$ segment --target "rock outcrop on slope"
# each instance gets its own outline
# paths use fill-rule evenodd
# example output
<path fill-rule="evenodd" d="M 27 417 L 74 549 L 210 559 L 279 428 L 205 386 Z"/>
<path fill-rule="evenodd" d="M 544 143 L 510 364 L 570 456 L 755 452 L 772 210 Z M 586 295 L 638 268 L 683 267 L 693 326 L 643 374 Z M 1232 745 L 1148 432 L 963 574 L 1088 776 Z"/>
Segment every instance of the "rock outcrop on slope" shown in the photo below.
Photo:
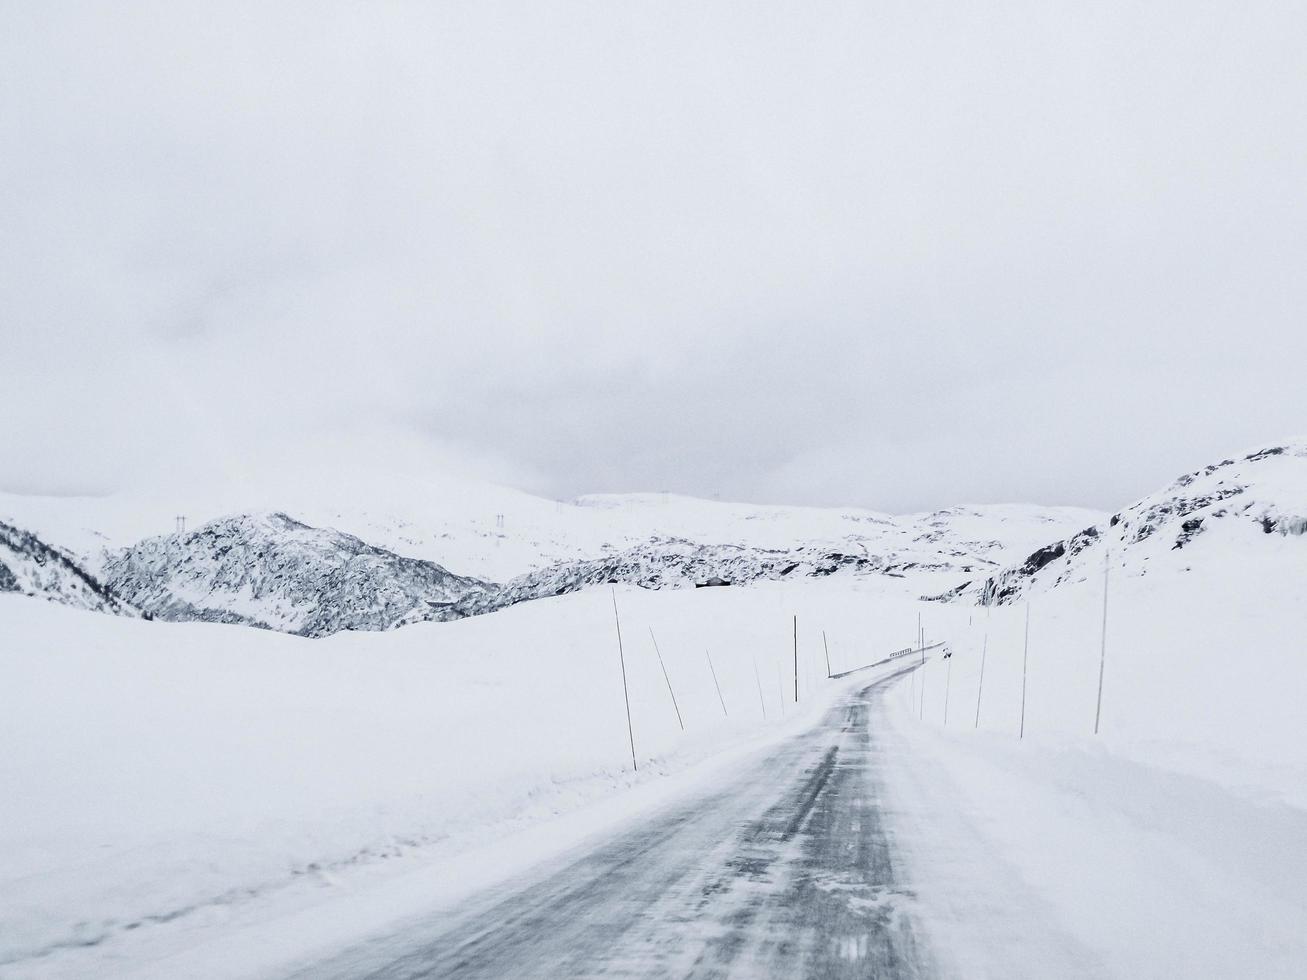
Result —
<path fill-rule="evenodd" d="M 11 592 L 40 597 L 77 608 L 131 616 L 139 615 L 138 611 L 84 569 L 69 555 L 44 542 L 33 533 L 0 521 L 0 592 Z"/>
<path fill-rule="evenodd" d="M 692 588 L 714 579 L 737 587 L 763 580 L 819 578 L 835 575 L 886 575 L 900 578 L 911 572 L 969 572 L 978 567 L 990 567 L 990 563 L 963 553 L 928 553 L 926 557 L 846 551 L 830 545 L 777 549 L 757 548 L 731 544 L 704 544 L 678 538 L 655 538 L 637 546 L 595 559 L 562 563 L 517 577 L 497 588 L 458 602 L 459 610 L 469 616 L 498 610 L 521 602 L 563 594 L 605 584 L 628 584 L 647 589 Z"/>
<path fill-rule="evenodd" d="M 1167 488 L 1139 500 L 1100 523 L 1035 550 L 1023 560 L 985 578 L 967 582 L 936 598 L 1002 604 L 1102 573 L 1106 562 L 1131 574 L 1144 575 L 1189 568 L 1196 561 L 1225 561 L 1283 538 L 1307 535 L 1307 444 L 1297 443 L 1263 448 L 1236 459 L 1228 458 L 1180 477 Z M 1307 542 L 1301 542 L 1307 560 Z"/>
<path fill-rule="evenodd" d="M 237 623 L 316 637 L 344 630 L 385 630 L 410 622 L 459 618 L 454 604 L 486 590 L 490 583 L 455 574 L 433 562 L 401 556 L 334 529 L 310 527 L 278 511 L 260 515 L 241 515 L 213 521 L 189 532 L 151 538 L 107 555 L 103 565 L 106 580 L 112 590 L 159 619 Z"/>

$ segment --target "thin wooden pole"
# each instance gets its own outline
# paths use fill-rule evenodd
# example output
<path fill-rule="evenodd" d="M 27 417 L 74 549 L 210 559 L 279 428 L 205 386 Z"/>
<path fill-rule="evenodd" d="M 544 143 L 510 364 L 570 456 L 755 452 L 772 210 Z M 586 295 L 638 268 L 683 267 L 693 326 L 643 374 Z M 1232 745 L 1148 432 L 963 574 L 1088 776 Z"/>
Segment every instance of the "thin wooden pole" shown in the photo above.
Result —
<path fill-rule="evenodd" d="M 1098 735 L 1100 726 L 1106 647 L 1108 607 L 1108 595 L 1110 564 L 1110 549 L 1106 553 L 1104 572 L 1100 655 L 1100 670 L 1098 684 L 1097 702 L 1094 729 L 1094 734 Z"/>
<path fill-rule="evenodd" d="M 684 726 L 683 721 L 667 671 L 653 632 L 652 628 L 650 628 L 650 634 L 671 698 L 678 720 L 681 730 L 684 731 Z"/>
<path fill-rule="evenodd" d="M 615 589 L 612 589 L 612 597 L 618 640 L 625 705 L 633 767 L 633 771 L 638 772 L 629 700 L 629 695 L 624 660 L 624 653 L 618 609 L 615 593 Z"/>
<path fill-rule="evenodd" d="M 832 673 L 826 633 L 823 629 L 822 634 L 827 670 L 827 675 L 828 679 L 831 677 Z"/>
<path fill-rule="evenodd" d="M 1021 711 L 1019 738 L 1024 738 L 1024 725 L 1026 698 L 1029 637 L 1030 611 L 1030 603 L 1028 599 L 1026 605 L 1025 630 L 1023 653 L 1023 665 Z"/>
<path fill-rule="evenodd" d="M 946 653 L 947 664 L 946 673 L 946 696 L 944 704 L 943 725 L 946 729 L 948 717 L 949 699 L 951 684 L 951 667 L 952 657 Z"/>
<path fill-rule="evenodd" d="M 709 650 L 705 650 L 705 653 L 719 698 L 723 711 L 724 716 L 728 717 L 728 714 L 720 686 L 711 658 Z"/>
<path fill-rule="evenodd" d="M 797 614 L 793 618 L 794 669 L 794 698 L 796 704 L 799 700 L 798 657 L 797 638 Z"/>
<path fill-rule="evenodd" d="M 980 668 L 980 675 L 977 696 L 975 720 L 974 728 L 978 729 L 981 706 L 981 700 L 983 692 L 983 682 L 987 652 L 987 631 L 985 632 L 982 644 L 982 660 Z"/>
<path fill-rule="evenodd" d="M 760 675 L 757 664 L 756 655 L 753 655 L 753 663 L 760 701 L 760 704 L 764 720 L 767 720 L 767 714 L 765 706 L 765 699 L 763 693 L 763 689 L 761 684 Z"/>

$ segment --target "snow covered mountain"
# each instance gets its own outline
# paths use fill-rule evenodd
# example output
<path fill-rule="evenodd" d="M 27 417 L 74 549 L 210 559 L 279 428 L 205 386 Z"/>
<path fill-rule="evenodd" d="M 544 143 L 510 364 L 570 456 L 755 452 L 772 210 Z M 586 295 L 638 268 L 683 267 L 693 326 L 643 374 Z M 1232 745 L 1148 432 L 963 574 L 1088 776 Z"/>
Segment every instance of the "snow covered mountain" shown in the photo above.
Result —
<path fill-rule="evenodd" d="M 34 534 L 0 521 L 0 592 L 15 592 L 42 597 L 72 607 L 136 617 L 138 612 L 76 563 L 72 558 L 44 542 Z"/>
<path fill-rule="evenodd" d="M 1165 489 L 1140 500 L 1103 521 L 1040 547 L 1023 560 L 983 580 L 964 583 L 940 598 L 972 598 L 983 603 L 1005 603 L 1102 574 L 1110 561 L 1112 572 L 1138 576 L 1187 572 L 1196 563 L 1253 561 L 1273 548 L 1303 548 L 1307 556 L 1307 441 L 1261 448 L 1235 459 L 1228 458 L 1182 476 Z"/>
<path fill-rule="evenodd" d="M 456 605 L 467 615 L 486 613 L 525 601 L 564 594 L 597 585 L 624 584 L 652 590 L 690 588 L 711 583 L 738 586 L 764 580 L 819 578 L 835 575 L 881 575 L 902 579 L 914 573 L 967 573 L 992 566 L 992 561 L 963 550 L 934 551 L 910 546 L 905 554 L 891 548 L 880 554 L 868 551 L 866 539 L 849 539 L 844 551 L 836 545 L 811 545 L 772 549 L 733 544 L 703 544 L 682 538 L 655 537 L 636 546 L 595 559 L 565 562 L 518 576 L 498 588 L 472 595 Z"/>
<path fill-rule="evenodd" d="M 411 622 L 457 618 L 453 603 L 484 590 L 488 584 L 478 579 L 457 575 L 432 562 L 404 557 L 337 530 L 312 527 L 281 513 L 244 515 L 213 521 L 191 532 L 154 537 L 107 555 L 103 564 L 105 578 L 113 590 L 159 619 L 238 623 L 311 636 L 323 636 L 343 629 L 383 630 Z"/>
<path fill-rule="evenodd" d="M 1095 522 L 1101 515 L 1080 509 L 1021 505 L 970 506 L 899 517 L 861 509 L 755 505 L 660 494 L 591 495 L 568 502 L 547 500 L 514 490 L 452 479 L 389 481 L 351 474 L 347 486 L 324 479 L 313 485 L 171 490 L 159 497 L 43 498 L 0 495 L 0 518 L 16 515 L 48 541 L 57 542 L 114 590 L 160 618 L 240 623 L 319 637 L 343 629 L 376 630 L 425 619 L 445 619 L 486 612 L 527 600 L 615 580 L 650 588 L 687 587 L 714 575 L 742 585 L 760 579 L 830 575 L 835 571 L 882 575 L 886 586 L 907 575 L 916 593 L 948 587 L 959 575 L 985 575 L 1047 540 Z M 140 535 L 141 530 L 170 523 L 177 512 L 214 516 L 190 534 Z M 255 499 L 276 502 L 277 508 L 219 510 Z"/>

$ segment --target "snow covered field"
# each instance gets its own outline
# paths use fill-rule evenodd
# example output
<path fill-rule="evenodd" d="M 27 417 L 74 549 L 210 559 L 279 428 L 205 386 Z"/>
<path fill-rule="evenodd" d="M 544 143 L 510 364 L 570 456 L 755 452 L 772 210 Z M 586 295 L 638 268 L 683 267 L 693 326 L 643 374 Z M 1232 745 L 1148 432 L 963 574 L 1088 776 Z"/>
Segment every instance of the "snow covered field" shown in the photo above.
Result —
<path fill-rule="evenodd" d="M 895 760 L 888 817 L 925 926 L 945 970 L 958 977 L 1301 976 L 1307 956 L 1307 742 L 1300 737 L 1307 611 L 1297 472 L 1307 457 L 1296 453 L 1213 472 L 1214 486 L 1248 488 L 1205 505 L 1202 532 L 1173 540 L 1193 519 L 1167 490 L 1130 510 L 1120 533 L 1165 516 L 1149 536 L 1112 553 L 1101 733 L 1093 735 L 1103 610 L 1102 547 L 1084 546 L 1019 580 L 1015 601 L 994 607 L 918 599 L 959 586 L 955 572 L 811 578 L 724 589 L 646 591 L 618 586 L 639 775 L 632 772 L 611 592 L 599 587 L 457 622 L 417 624 L 386 633 L 341 632 L 317 641 L 237 626 L 150 622 L 76 610 L 18 595 L 0 598 L 0 976 L 263 976 L 491 882 L 644 812 L 810 722 L 848 682 L 827 682 L 823 630 L 837 673 L 912 644 L 920 615 L 928 639 L 949 643 L 893 691 L 878 730 Z M 688 516 L 700 507 L 649 500 L 584 504 Z M 984 539 L 987 517 L 960 511 L 942 518 L 952 533 Z M 733 532 L 795 539 L 742 511 Z M 798 615 L 800 704 L 793 703 L 792 617 Z M 686 729 L 681 729 L 649 631 L 654 630 Z M 1290 531 L 1271 534 L 1259 516 L 1270 501 Z M 1006 516 L 1009 531 L 1041 523 L 1020 508 Z M 51 502 L 50 521 L 66 521 L 69 509 Z"/>
<path fill-rule="evenodd" d="M 1302 977 L 1307 962 L 1307 745 L 1302 736 L 1302 694 L 1307 688 L 1307 614 L 1301 538 L 1272 536 L 1227 523 L 1165 559 L 1172 567 L 1117 569 L 1111 581 L 1101 734 L 1092 736 L 1100 652 L 1101 576 L 1035 596 L 1031 602 L 1025 737 L 1019 740 L 1025 604 L 992 611 L 955 609 L 948 628 L 955 656 L 930 660 L 921 679 L 899 685 L 890 738 L 901 764 L 895 787 L 905 811 L 901 833 L 936 947 L 949 952 L 958 976 Z M 986 648 L 979 730 L 975 727 L 982 647 Z"/>
<path fill-rule="evenodd" d="M 452 853 L 633 784 L 611 595 L 593 590 L 456 623 L 422 624 L 387 634 L 344 633 L 317 642 L 228 625 L 148 623 L 74 611 L 21 597 L 0 597 L 0 784 L 0 903 L 6 910 L 0 961 L 22 974 L 78 975 L 149 932 L 189 932 L 197 921 L 216 929 L 243 904 L 286 888 L 313 888 L 374 873 L 378 864 Z M 833 590 L 809 584 L 656 593 L 618 589 L 640 779 L 655 779 L 723 749 L 814 717 L 826 670 L 820 630 L 828 630 L 833 669 L 852 668 L 912 642 L 916 603 L 856 586 Z M 650 637 L 654 629 L 687 727 L 682 735 Z M 800 619 L 800 713 L 793 704 L 792 618 Z M 711 653 L 729 715 L 724 717 L 705 652 Z"/>

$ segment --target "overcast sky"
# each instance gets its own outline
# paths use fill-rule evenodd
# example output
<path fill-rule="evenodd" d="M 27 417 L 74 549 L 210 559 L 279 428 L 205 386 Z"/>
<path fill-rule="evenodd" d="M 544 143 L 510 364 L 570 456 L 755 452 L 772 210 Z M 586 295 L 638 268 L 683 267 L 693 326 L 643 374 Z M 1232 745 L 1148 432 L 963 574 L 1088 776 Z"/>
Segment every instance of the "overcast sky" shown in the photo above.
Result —
<path fill-rule="evenodd" d="M 271 459 L 340 453 L 343 465 L 370 465 L 396 453 L 433 467 L 457 464 L 550 496 L 655 488 L 745 500 L 857 504 L 901 512 L 965 501 L 1033 500 L 1113 508 L 1210 459 L 1307 429 L 1307 8 L 1297 3 L 644 2 L 143 4 L 0 1 L 0 487 L 27 492 L 107 490 L 178 470 L 251 471 Z"/>

